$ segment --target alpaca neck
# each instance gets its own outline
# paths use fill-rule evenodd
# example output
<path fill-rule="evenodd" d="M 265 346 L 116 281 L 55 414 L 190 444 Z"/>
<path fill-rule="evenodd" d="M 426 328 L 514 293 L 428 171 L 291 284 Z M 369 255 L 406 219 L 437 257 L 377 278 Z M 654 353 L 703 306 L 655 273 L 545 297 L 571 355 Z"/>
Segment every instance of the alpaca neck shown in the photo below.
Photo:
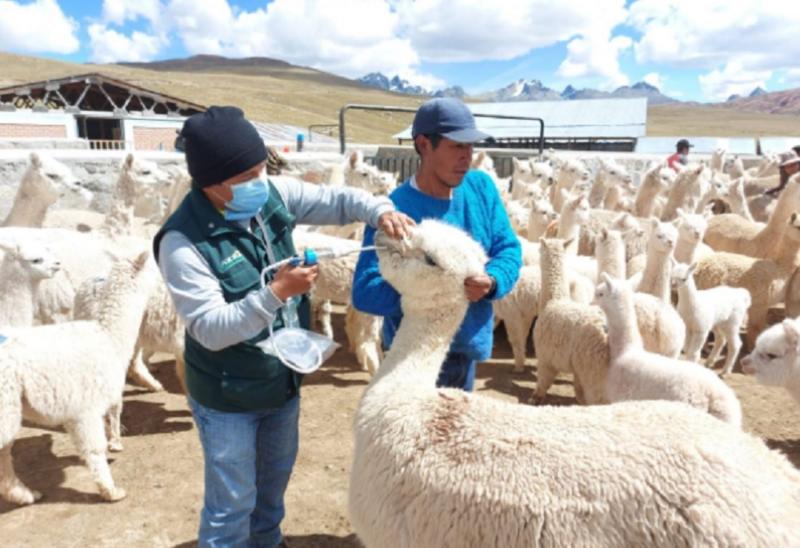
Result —
<path fill-rule="evenodd" d="M 463 299 L 443 307 L 415 307 L 407 298 L 402 298 L 403 319 L 390 348 L 372 382 L 372 386 L 378 385 L 385 378 L 393 384 L 402 381 L 411 382 L 414 386 L 434 388 L 442 365 L 449 349 L 452 340 L 462 322 L 468 306 L 467 300 Z"/>
<path fill-rule="evenodd" d="M 699 311 L 698 292 L 694 279 L 691 276 L 686 282 L 679 285 L 678 290 L 679 308 L 682 309 L 694 311 Z"/>
<path fill-rule="evenodd" d="M 670 289 L 670 264 L 669 260 L 670 252 L 664 252 L 660 250 L 649 250 L 647 254 L 647 260 L 640 285 L 639 290 L 641 292 L 651 294 L 669 303 Z"/>
<path fill-rule="evenodd" d="M 590 191 L 589 198 L 590 207 L 599 207 L 605 196 L 608 185 L 606 180 L 606 176 L 603 170 L 600 170 L 597 175 Z"/>
<path fill-rule="evenodd" d="M 614 245 L 609 248 L 599 247 L 597 251 L 598 280 L 604 272 L 613 278 L 622 279 L 626 278 L 626 271 L 625 252 L 624 245 Z"/>
<path fill-rule="evenodd" d="M 45 218 L 47 210 L 55 200 L 44 197 L 31 190 L 32 186 L 28 181 L 28 177 L 36 175 L 27 175 L 20 186 L 11 209 L 2 226 L 41 227 Z"/>
<path fill-rule="evenodd" d="M 655 177 L 651 175 L 645 178 L 640 187 L 636 195 L 635 202 L 635 210 L 637 215 L 643 217 L 649 217 L 653 209 L 655 199 L 659 193 L 659 187 Z"/>
<path fill-rule="evenodd" d="M 541 257 L 540 262 L 542 285 L 540 297 L 540 312 L 544 309 L 551 300 L 568 299 L 570 298 L 569 288 L 566 280 L 564 262 L 564 255 L 556 257 Z"/>
<path fill-rule="evenodd" d="M 605 310 L 607 318 L 608 330 L 609 358 L 613 360 L 628 350 L 640 350 L 644 347 L 637 323 L 632 291 L 619 295 L 619 300 L 613 303 Z"/>
<path fill-rule="evenodd" d="M 133 231 L 133 208 L 120 203 L 115 202 L 105 217 L 103 223 L 98 230 L 102 234 L 109 237 L 128 236 L 132 235 Z"/>
<path fill-rule="evenodd" d="M 581 227 L 574 215 L 572 215 L 567 212 L 562 212 L 559 221 L 557 233 L 557 238 L 565 240 L 572 240 L 566 251 L 568 254 L 577 255 L 578 243 Z"/>
<path fill-rule="evenodd" d="M 797 203 L 800 198 L 800 184 L 795 184 L 789 183 L 786 187 L 780 194 L 773 211 L 768 220 L 767 224 L 761 232 L 761 234 L 775 235 L 780 234 L 783 230 L 784 226 L 788 221 L 792 212 L 797 209 Z"/>
<path fill-rule="evenodd" d="M 781 268 L 792 270 L 800 265 L 800 257 L 797 256 L 800 249 L 800 240 L 789 236 L 786 232 L 797 230 L 793 227 L 786 225 L 782 236 L 778 245 L 776 255 L 773 259 Z"/>
<path fill-rule="evenodd" d="M 113 278 L 107 282 L 103 291 L 99 297 L 98 309 L 96 321 L 102 326 L 122 355 L 129 356 L 133 354 L 134 347 L 139 333 L 142 317 L 149 293 L 139 286 L 119 291 L 114 285 Z"/>
<path fill-rule="evenodd" d="M 700 243 L 700 241 L 693 241 L 689 239 L 679 238 L 674 251 L 674 256 L 677 261 L 683 263 L 690 264 L 694 262 L 696 253 Z"/>
<path fill-rule="evenodd" d="M 35 312 L 34 299 L 40 280 L 32 281 L 15 261 L 5 258 L 0 265 L 0 279 L 5 286 L 0 302 L 0 326 L 14 327 L 19 326 L 29 326 L 33 324 Z"/>
<path fill-rule="evenodd" d="M 127 207 L 133 208 L 135 205 L 137 190 L 137 184 L 131 173 L 127 170 L 124 169 L 118 178 L 114 194 L 114 199 L 116 203 L 120 203 Z"/>

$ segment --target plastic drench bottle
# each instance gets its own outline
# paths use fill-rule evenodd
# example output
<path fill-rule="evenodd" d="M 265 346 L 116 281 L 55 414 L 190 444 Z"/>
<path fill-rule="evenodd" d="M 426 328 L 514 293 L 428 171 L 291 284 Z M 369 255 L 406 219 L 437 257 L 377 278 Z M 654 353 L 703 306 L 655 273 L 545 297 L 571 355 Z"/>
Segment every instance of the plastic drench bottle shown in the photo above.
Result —
<path fill-rule="evenodd" d="M 298 133 L 296 137 L 296 148 L 297 152 L 301 152 L 303 150 L 304 140 L 304 134 L 300 133 Z"/>
<path fill-rule="evenodd" d="M 299 320 L 297 312 L 300 302 L 300 296 L 294 296 L 289 298 L 283 308 L 284 327 L 299 327 Z"/>

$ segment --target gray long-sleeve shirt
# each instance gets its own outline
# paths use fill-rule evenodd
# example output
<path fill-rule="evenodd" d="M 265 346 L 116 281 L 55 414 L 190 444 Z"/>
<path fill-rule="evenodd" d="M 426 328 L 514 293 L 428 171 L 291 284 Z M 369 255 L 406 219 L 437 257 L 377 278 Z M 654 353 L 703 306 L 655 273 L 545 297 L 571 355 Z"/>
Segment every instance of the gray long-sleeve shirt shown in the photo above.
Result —
<path fill-rule="evenodd" d="M 276 314 L 283 303 L 275 296 L 270 287 L 250 292 L 241 300 L 229 303 L 225 301 L 220 283 L 206 261 L 191 242 L 182 233 L 173 230 L 165 233 L 160 244 L 158 261 L 161 272 L 179 315 L 183 320 L 190 335 L 208 350 L 216 351 L 252 338 L 273 322 Z M 300 224 L 345 224 L 362 220 L 375 228 L 382 214 L 395 209 L 388 197 L 375 197 L 361 189 L 314 185 L 287 176 L 270 176 L 269 179 L 280 195 L 284 203 Z M 249 230 L 249 221 L 241 223 Z"/>

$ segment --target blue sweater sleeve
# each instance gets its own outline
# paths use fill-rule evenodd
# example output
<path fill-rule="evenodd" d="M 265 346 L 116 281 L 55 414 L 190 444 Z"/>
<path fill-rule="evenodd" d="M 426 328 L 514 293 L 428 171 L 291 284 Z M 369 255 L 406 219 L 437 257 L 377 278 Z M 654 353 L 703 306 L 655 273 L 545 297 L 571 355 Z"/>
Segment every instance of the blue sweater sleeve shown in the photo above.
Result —
<path fill-rule="evenodd" d="M 489 253 L 490 259 L 486 266 L 486 272 L 496 280 L 496 288 L 487 298 L 494 300 L 502 298 L 512 290 L 518 279 L 522 263 L 520 242 L 512 228 L 508 216 L 497 191 L 493 184 L 489 184 L 484 192 L 489 202 L 488 207 L 490 212 L 492 241 Z"/>
<path fill-rule="evenodd" d="M 401 316 L 400 294 L 387 282 L 382 278 L 378 265 L 378 258 L 375 251 L 361 252 L 356 266 L 352 288 L 352 303 L 356 309 L 366 313 L 382 316 Z M 375 229 L 366 227 L 363 246 L 373 245 Z"/>

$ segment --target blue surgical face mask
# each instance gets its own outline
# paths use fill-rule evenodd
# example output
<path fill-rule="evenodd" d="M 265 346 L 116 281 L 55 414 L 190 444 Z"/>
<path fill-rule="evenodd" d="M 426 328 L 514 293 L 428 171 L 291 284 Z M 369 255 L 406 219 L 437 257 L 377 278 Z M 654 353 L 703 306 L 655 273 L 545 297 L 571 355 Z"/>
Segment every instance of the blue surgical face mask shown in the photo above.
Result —
<path fill-rule="evenodd" d="M 249 219 L 253 217 L 261 210 L 268 200 L 269 192 L 266 181 L 259 177 L 249 181 L 236 184 L 231 187 L 233 195 L 231 200 L 225 204 L 225 211 L 224 216 L 226 220 L 236 221 Z"/>

